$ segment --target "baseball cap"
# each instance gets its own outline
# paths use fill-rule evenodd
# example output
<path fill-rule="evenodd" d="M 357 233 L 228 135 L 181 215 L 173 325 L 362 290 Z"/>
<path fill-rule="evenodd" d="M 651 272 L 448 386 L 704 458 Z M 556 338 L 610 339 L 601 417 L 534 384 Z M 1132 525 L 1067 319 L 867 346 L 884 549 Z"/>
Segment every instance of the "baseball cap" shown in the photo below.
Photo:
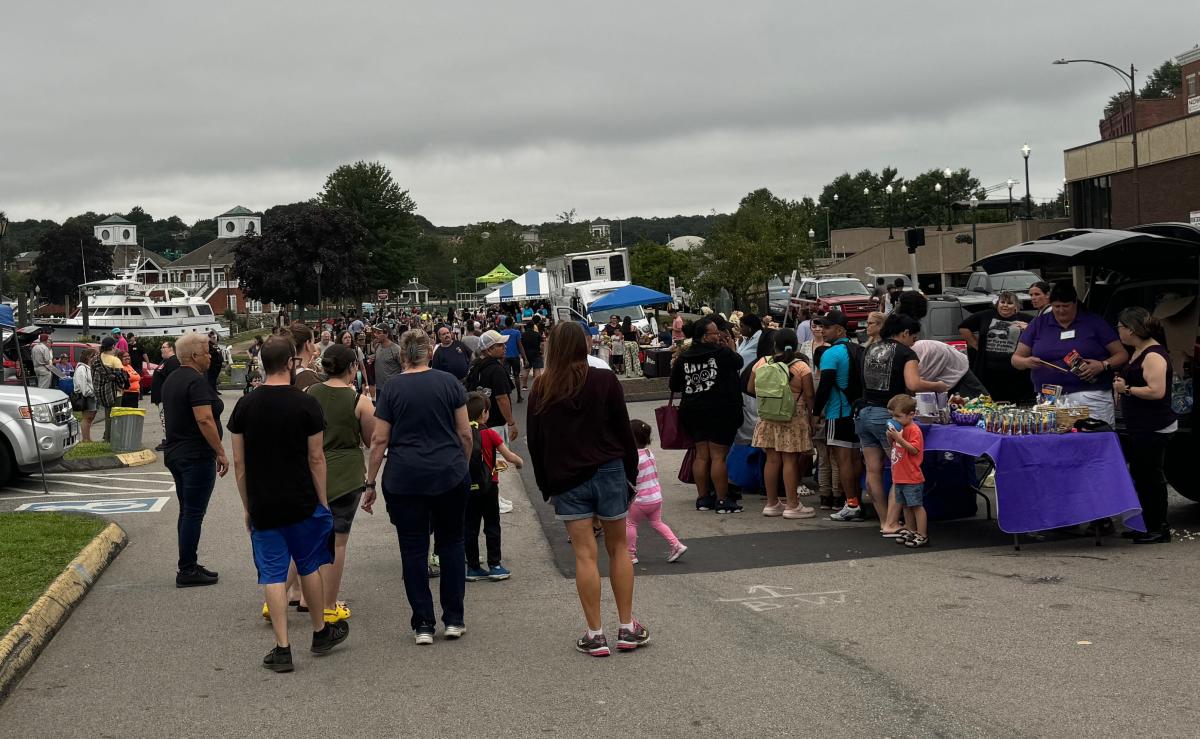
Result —
<path fill-rule="evenodd" d="M 114 327 L 111 331 L 112 334 L 119 334 L 121 333 L 121 329 L 116 327 Z"/>
<path fill-rule="evenodd" d="M 497 344 L 504 344 L 509 340 L 510 335 L 500 333 L 494 330 L 489 330 L 480 335 L 480 342 L 479 346 L 481 351 L 486 350 Z"/>
<path fill-rule="evenodd" d="M 847 328 L 847 321 L 843 312 L 835 310 L 831 310 L 823 316 L 819 316 L 813 319 L 816 324 L 827 327 L 835 325 Z"/>

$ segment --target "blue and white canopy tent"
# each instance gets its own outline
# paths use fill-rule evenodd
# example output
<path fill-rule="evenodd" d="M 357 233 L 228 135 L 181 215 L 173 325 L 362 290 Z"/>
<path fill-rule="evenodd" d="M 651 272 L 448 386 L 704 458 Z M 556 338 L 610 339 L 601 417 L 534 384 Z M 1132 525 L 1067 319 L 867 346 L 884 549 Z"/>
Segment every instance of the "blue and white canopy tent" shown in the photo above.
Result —
<path fill-rule="evenodd" d="M 530 300 L 549 299 L 549 285 L 545 271 L 530 270 L 510 282 L 487 294 L 485 298 L 487 303 L 494 304 L 512 302 L 522 302 Z"/>
<path fill-rule="evenodd" d="M 666 304 L 672 301 L 671 296 L 639 285 L 630 284 L 613 291 L 591 303 L 588 307 L 589 313 L 593 312 L 618 309 L 627 307 Z"/>

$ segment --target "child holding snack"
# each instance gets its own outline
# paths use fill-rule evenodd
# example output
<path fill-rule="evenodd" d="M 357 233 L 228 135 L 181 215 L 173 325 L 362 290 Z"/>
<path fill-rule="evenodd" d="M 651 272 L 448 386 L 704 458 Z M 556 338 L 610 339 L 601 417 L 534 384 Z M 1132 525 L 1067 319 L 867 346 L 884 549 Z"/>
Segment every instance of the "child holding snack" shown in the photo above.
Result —
<path fill-rule="evenodd" d="M 666 540 L 670 548 L 667 562 L 676 562 L 689 548 L 680 542 L 667 524 L 661 520 L 662 497 L 655 459 L 652 452 L 647 448 L 651 438 L 651 427 L 643 421 L 634 418 L 630 423 L 634 439 L 639 451 L 638 475 L 636 482 L 635 496 L 629 508 L 626 520 L 626 528 L 629 552 L 633 563 L 638 564 L 637 549 L 637 527 L 640 522 L 645 521 Z"/>
<path fill-rule="evenodd" d="M 923 505 L 923 486 L 924 480 L 922 468 L 924 445 L 923 435 L 918 425 L 914 423 L 916 412 L 916 400 L 911 396 L 901 393 L 890 400 L 887 407 L 892 415 L 892 420 L 888 421 L 887 436 L 892 443 L 891 456 L 893 491 L 897 504 L 903 505 L 905 528 L 892 534 L 883 534 L 910 548 L 920 548 L 929 546 L 926 511 Z"/>

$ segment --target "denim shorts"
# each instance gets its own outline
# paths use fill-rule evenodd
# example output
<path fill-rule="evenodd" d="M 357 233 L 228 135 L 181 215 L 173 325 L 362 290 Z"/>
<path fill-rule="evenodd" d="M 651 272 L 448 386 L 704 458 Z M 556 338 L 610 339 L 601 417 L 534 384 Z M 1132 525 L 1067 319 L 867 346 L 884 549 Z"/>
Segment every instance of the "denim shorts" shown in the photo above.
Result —
<path fill-rule="evenodd" d="M 590 518 L 594 515 L 603 520 L 619 520 L 625 518 L 629 507 L 629 487 L 622 460 L 616 459 L 602 464 L 591 479 L 576 487 L 561 494 L 553 496 L 553 501 L 556 519 L 563 521 L 577 520 Z"/>
<path fill-rule="evenodd" d="M 923 506 L 923 483 L 908 484 L 902 483 L 895 483 L 895 497 L 896 501 L 899 505 L 913 507 Z"/>
<path fill-rule="evenodd" d="M 892 414 L 886 407 L 866 406 L 860 411 L 855 423 L 856 431 L 863 448 L 879 448 L 890 451 L 892 444 L 887 437 L 887 421 L 892 418 Z"/>
<path fill-rule="evenodd" d="M 311 574 L 321 566 L 333 563 L 333 516 L 329 509 L 318 504 L 310 517 L 299 522 L 278 528 L 263 529 L 251 528 L 252 550 L 258 574 L 258 584 L 263 585 L 287 582 L 290 561 L 295 561 L 298 574 L 304 576 Z"/>

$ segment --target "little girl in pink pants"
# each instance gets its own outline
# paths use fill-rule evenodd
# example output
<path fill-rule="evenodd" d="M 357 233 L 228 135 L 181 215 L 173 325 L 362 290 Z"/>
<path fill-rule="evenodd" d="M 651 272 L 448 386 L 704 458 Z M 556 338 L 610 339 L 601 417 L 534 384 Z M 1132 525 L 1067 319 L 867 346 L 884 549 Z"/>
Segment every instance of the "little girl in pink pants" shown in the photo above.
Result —
<path fill-rule="evenodd" d="M 655 459 L 651 451 L 647 448 L 651 439 L 651 427 L 641 420 L 633 419 L 631 423 L 631 429 L 639 450 L 639 464 L 635 495 L 628 512 L 626 520 L 628 546 L 631 559 L 634 564 L 638 564 L 637 549 L 637 527 L 640 522 L 645 521 L 666 540 L 670 548 L 667 562 L 676 562 L 689 548 L 680 542 L 670 528 L 661 518 L 662 499 L 661 488 L 658 478 Z"/>

